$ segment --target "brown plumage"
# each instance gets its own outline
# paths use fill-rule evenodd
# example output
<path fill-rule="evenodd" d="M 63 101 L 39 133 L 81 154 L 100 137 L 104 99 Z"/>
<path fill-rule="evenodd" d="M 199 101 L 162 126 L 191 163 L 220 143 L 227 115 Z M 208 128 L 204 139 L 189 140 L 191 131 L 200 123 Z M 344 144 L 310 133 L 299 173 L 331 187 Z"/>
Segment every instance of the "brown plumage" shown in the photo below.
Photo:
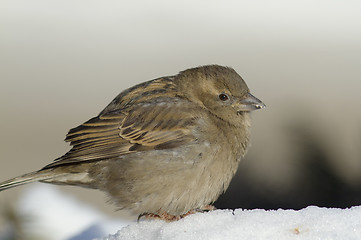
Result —
<path fill-rule="evenodd" d="M 132 210 L 135 214 L 147 214 L 168 219 L 177 219 L 191 211 L 204 208 L 216 200 L 227 188 L 237 169 L 239 161 L 246 152 L 249 143 L 250 111 L 265 107 L 262 102 L 250 94 L 246 83 L 233 69 L 216 65 L 210 65 L 186 70 L 175 76 L 165 77 L 142 83 L 122 92 L 96 117 L 69 131 L 65 140 L 71 144 L 72 150 L 40 170 L 0 183 L 0 190 L 35 181 L 57 184 L 73 185 L 103 190 L 119 208 Z"/>

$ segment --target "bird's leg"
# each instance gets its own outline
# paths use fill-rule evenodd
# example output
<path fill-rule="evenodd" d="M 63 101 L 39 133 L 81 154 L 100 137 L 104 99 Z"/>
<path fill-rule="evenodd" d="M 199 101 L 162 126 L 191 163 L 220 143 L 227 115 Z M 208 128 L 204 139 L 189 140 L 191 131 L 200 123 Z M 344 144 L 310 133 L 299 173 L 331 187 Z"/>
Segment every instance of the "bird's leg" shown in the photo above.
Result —
<path fill-rule="evenodd" d="M 207 212 L 211 211 L 216 210 L 216 209 L 217 208 L 212 205 L 207 205 L 199 209 L 197 209 L 199 213 L 200 212 Z"/>
<path fill-rule="evenodd" d="M 139 215 L 138 218 L 138 222 L 139 222 L 141 218 L 145 217 L 147 219 L 158 219 L 163 220 L 167 222 L 177 221 L 178 220 L 182 218 L 182 215 L 178 216 L 174 215 L 167 214 L 169 213 L 163 212 L 165 213 L 160 213 L 156 214 L 152 213 L 144 213 Z"/>
<path fill-rule="evenodd" d="M 139 215 L 138 218 L 138 222 L 139 222 L 141 218 L 145 217 L 147 219 L 158 219 L 163 220 L 167 222 L 177 221 L 189 215 L 194 214 L 198 212 L 207 212 L 217 209 L 213 206 L 211 205 L 207 205 L 199 209 L 191 210 L 184 214 L 180 215 L 172 215 L 165 212 L 161 213 L 153 214 L 155 213 L 144 213 Z"/>

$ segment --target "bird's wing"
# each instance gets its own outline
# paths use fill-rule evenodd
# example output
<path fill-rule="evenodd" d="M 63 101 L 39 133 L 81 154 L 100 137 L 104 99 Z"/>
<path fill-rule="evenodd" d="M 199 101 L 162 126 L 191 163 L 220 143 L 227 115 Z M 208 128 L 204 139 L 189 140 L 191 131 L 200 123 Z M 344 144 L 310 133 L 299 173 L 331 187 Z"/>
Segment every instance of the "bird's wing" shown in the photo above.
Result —
<path fill-rule="evenodd" d="M 182 145 L 197 140 L 193 134 L 195 126 L 195 121 L 199 116 L 199 109 L 195 109 L 190 102 L 183 100 L 158 99 L 148 103 L 140 103 L 128 110 L 114 111 L 102 114 L 69 131 L 65 140 L 72 145 L 72 149 L 66 154 L 44 168 L 49 168 L 64 165 L 87 161 L 95 161 L 114 158 L 134 152 L 175 148 Z"/>

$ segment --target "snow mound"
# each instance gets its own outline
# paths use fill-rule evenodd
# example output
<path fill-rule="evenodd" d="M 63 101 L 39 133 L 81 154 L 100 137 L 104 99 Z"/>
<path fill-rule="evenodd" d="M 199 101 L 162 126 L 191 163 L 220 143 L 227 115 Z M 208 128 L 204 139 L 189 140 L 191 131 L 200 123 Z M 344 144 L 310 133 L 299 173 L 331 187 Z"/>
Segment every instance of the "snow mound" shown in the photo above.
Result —
<path fill-rule="evenodd" d="M 24 231 L 34 236 L 42 236 L 50 240 L 79 240 L 96 238 L 106 240 L 149 239 L 165 239 L 184 240 L 203 239 L 212 240 L 216 239 L 239 240 L 275 239 L 280 240 L 288 239 L 306 240 L 310 239 L 357 240 L 361 239 L 361 206 L 354 207 L 347 209 L 333 209 L 311 206 L 298 211 L 292 210 L 274 210 L 270 211 L 262 210 L 218 210 L 206 213 L 197 213 L 175 222 L 168 223 L 160 220 L 143 220 L 138 223 L 135 221 L 111 219 L 91 207 L 78 201 L 74 198 L 60 192 L 52 186 L 44 184 L 34 184 L 24 192 L 22 199 L 19 202 L 19 211 L 24 214 L 33 217 L 31 221 L 26 224 Z M 116 231 L 119 230 L 116 234 L 101 238 Z"/>
<path fill-rule="evenodd" d="M 234 211 L 230 210 L 218 210 L 206 213 L 200 213 L 189 216 L 176 222 L 169 223 L 159 220 L 146 220 L 139 223 L 135 223 L 123 228 L 114 235 L 103 238 L 103 240 L 145 239 L 168 239 L 181 240 L 206 239 L 210 240 L 215 239 L 225 239 L 229 240 L 236 239 L 276 239 L 280 240 L 287 239 L 298 239 L 296 240 L 315 239 L 361 239 L 361 206 L 348 209 L 330 209 L 311 206 L 298 211 L 292 210 L 274 210 L 270 211 L 262 210 L 246 210 L 238 209 Z"/>
<path fill-rule="evenodd" d="M 65 240 L 92 239 L 104 236 L 110 233 L 114 233 L 121 228 L 128 225 L 130 221 L 124 220 L 115 220 L 109 218 L 90 206 L 81 202 L 75 198 L 59 191 L 58 189 L 51 185 L 36 183 L 26 188 L 18 204 L 18 211 L 23 215 L 31 217 L 31 221 L 26 222 L 23 231 L 32 236 L 41 236 L 45 239 L 52 240 Z"/>

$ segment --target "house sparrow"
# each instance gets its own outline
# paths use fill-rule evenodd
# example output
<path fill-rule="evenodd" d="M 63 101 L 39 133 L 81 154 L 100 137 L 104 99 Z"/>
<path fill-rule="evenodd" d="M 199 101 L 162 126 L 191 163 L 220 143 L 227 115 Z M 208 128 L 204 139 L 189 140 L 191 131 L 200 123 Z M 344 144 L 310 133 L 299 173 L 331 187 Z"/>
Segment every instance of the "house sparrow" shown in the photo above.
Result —
<path fill-rule="evenodd" d="M 141 216 L 157 217 L 167 220 L 175 220 L 199 210 L 212 208 L 207 205 L 213 203 L 228 187 L 249 144 L 250 128 L 250 111 L 266 107 L 263 103 L 251 94 L 245 82 L 232 68 L 215 65 L 208 65 L 182 71 L 177 75 L 160 78 L 139 84 L 122 92 L 97 116 L 77 127 L 70 130 L 65 139 L 73 147 L 69 152 L 39 170 L 0 183 L 0 191 L 23 184 L 37 181 L 47 183 L 78 186 L 105 191 L 112 202 L 121 209 L 127 209 Z"/>

